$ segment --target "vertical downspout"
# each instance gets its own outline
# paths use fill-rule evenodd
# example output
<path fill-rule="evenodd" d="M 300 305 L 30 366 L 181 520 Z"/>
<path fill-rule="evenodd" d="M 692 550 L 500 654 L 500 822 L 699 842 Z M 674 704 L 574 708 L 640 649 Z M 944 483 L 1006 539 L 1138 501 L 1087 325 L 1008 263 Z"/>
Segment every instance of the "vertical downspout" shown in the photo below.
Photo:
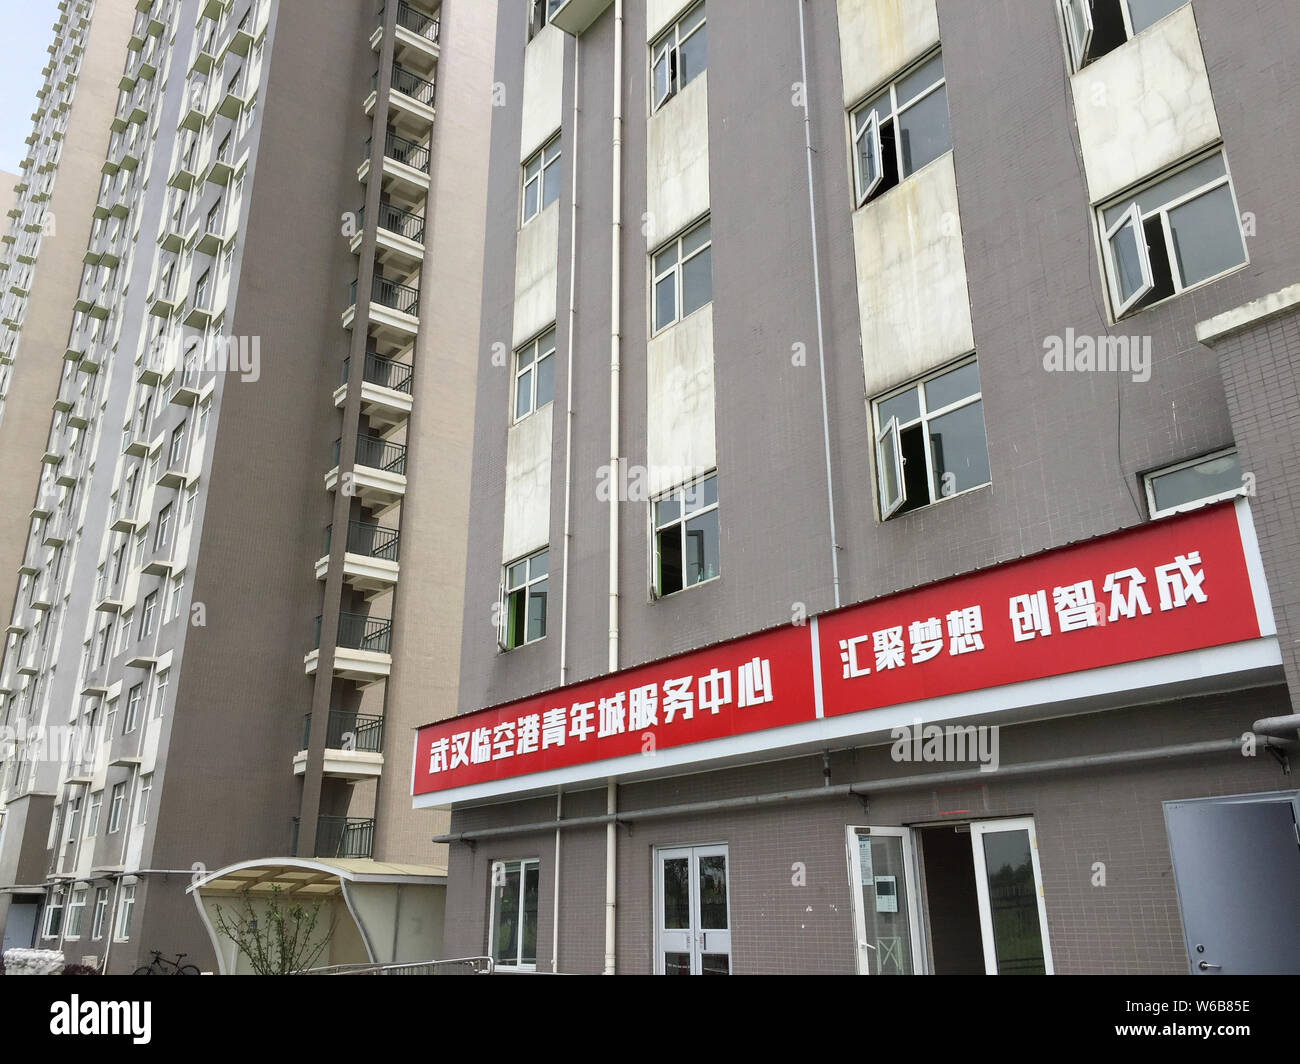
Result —
<path fill-rule="evenodd" d="M 562 818 L 563 800 L 563 792 L 557 789 L 556 800 L 556 820 L 553 883 L 553 923 L 551 969 L 553 974 L 558 974 L 559 924 L 559 899 L 561 848 L 561 830 L 559 824 Z"/>
<path fill-rule="evenodd" d="M 839 608 L 841 604 L 840 583 L 838 565 L 838 548 L 831 457 L 824 341 L 823 315 L 813 169 L 813 153 L 809 102 L 808 71 L 805 29 L 804 0 L 795 0 L 799 14 L 799 24 L 803 105 L 814 288 L 816 307 L 818 352 L 828 508 L 834 607 Z"/>
<path fill-rule="evenodd" d="M 624 0 L 615 0 L 612 193 L 611 326 L 610 373 L 611 397 L 610 450 L 614 489 L 610 501 L 609 556 L 609 672 L 617 670 L 619 663 L 619 529 L 618 522 L 621 491 L 619 444 L 621 324 L 622 171 L 623 131 L 623 58 Z M 605 974 L 614 975 L 616 968 L 615 933 L 617 826 L 612 820 L 606 827 Z M 607 813 L 615 813 L 617 805 L 617 783 L 611 778 L 607 783 Z"/>
<path fill-rule="evenodd" d="M 573 377 L 576 319 L 576 252 L 578 197 L 577 186 L 578 172 L 580 57 L 581 37 L 575 39 L 574 58 L 572 124 L 573 136 L 570 214 L 571 218 L 569 280 L 567 363 L 566 376 L 566 408 L 562 577 L 561 582 L 560 668 L 559 684 L 562 688 L 567 682 L 567 638 L 569 562 L 571 539 L 571 512 L 573 412 Z"/>

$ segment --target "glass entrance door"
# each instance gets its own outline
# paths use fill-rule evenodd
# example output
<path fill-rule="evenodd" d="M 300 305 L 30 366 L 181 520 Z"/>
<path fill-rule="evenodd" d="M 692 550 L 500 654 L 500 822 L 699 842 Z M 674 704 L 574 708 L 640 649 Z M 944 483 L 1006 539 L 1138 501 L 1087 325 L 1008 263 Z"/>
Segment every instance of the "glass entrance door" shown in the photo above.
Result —
<path fill-rule="evenodd" d="M 656 868 L 657 886 L 657 941 L 656 971 L 660 974 L 687 975 L 730 975 L 731 936 L 729 920 L 729 871 L 727 846 L 719 845 L 664 849 L 657 852 Z"/>
<path fill-rule="evenodd" d="M 917 896 L 910 829 L 849 827 L 848 832 L 848 859 L 853 894 L 857 968 L 859 974 L 910 975 L 919 972 L 921 955 L 920 930 L 915 901 Z"/>
<path fill-rule="evenodd" d="M 1046 931 L 1046 916 L 1035 829 L 1032 818 L 974 822 L 970 826 L 986 973 L 991 974 L 1052 974 L 1052 959 Z"/>

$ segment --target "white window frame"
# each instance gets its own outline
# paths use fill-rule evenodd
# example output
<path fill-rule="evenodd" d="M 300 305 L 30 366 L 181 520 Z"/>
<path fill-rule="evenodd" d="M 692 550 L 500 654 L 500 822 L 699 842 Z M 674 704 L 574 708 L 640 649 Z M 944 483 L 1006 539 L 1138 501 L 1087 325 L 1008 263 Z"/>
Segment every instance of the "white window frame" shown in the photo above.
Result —
<path fill-rule="evenodd" d="M 137 805 L 135 822 L 138 827 L 147 824 L 149 804 L 153 784 L 152 773 L 140 775 L 138 784 Z"/>
<path fill-rule="evenodd" d="M 517 424 L 538 411 L 537 394 L 538 367 L 545 361 L 557 359 L 557 345 L 556 326 L 552 325 L 515 351 L 513 358 L 514 367 L 510 400 L 512 413 L 512 423 Z M 518 401 L 520 377 L 530 373 L 528 408 L 521 413 Z M 531 358 L 527 365 L 521 365 L 521 356 L 531 353 Z M 549 337 L 550 341 L 549 349 L 544 350 L 541 343 Z M 551 398 L 543 406 L 554 402 L 554 393 Z"/>
<path fill-rule="evenodd" d="M 902 461 L 901 432 L 921 424 L 925 451 L 927 482 L 931 496 L 930 506 L 980 490 L 992 483 L 991 467 L 989 480 L 954 493 L 935 497 L 934 460 L 928 427 L 929 422 L 983 400 L 983 378 L 977 392 L 932 411 L 927 408 L 924 385 L 949 373 L 979 361 L 977 354 L 973 353 L 914 379 L 875 398 L 871 403 L 872 430 L 877 442 L 877 502 L 880 508 L 882 522 L 892 516 L 908 501 Z M 896 445 L 894 453 L 898 459 L 899 497 L 886 512 L 880 446 L 892 435 Z M 879 414 L 881 404 L 911 390 L 918 391 L 918 417 L 901 424 L 894 416 L 882 426 Z M 985 423 L 985 443 L 987 451 L 987 423 Z"/>
<path fill-rule="evenodd" d="M 87 896 L 88 892 L 86 888 L 77 888 L 72 891 L 68 901 L 64 936 L 65 940 L 80 940 L 83 931 L 82 924 L 87 903 Z"/>
<path fill-rule="evenodd" d="M 651 498 L 649 508 L 650 536 L 650 587 L 652 600 L 670 597 L 721 579 L 721 520 L 719 516 L 719 554 L 718 571 L 715 575 L 693 583 L 687 583 L 685 579 L 686 557 L 686 531 L 689 521 L 707 513 L 720 511 L 720 494 L 717 489 L 718 471 L 714 469 Z M 659 544 L 660 533 L 670 529 L 676 524 L 680 529 L 680 556 L 683 569 L 683 585 L 679 590 L 665 593 L 662 589 Z M 687 511 L 687 500 L 710 480 L 715 481 L 715 501 Z M 656 504 L 677 497 L 679 508 L 678 517 L 660 524 L 656 519 Z"/>
<path fill-rule="evenodd" d="M 1067 50 L 1072 72 L 1077 73 L 1090 64 L 1104 57 L 1109 51 L 1093 58 L 1088 53 L 1095 32 L 1095 19 L 1093 11 L 1095 0 L 1061 0 L 1060 12 L 1064 22 Z M 1128 0 L 1115 0 L 1121 15 L 1125 36 L 1125 44 L 1150 27 L 1145 27 L 1139 31 L 1135 30 Z M 1161 18 L 1167 18 L 1191 0 L 1184 0 L 1184 4 L 1177 5 Z M 1071 17 L 1071 11 L 1079 11 L 1080 17 L 1076 20 Z M 1118 44 L 1113 51 L 1123 46 Z"/>
<path fill-rule="evenodd" d="M 699 32 L 707 32 L 707 13 L 703 0 L 684 11 L 650 46 L 650 91 L 651 113 L 656 112 L 685 88 L 694 78 L 685 83 L 681 81 L 681 64 L 680 57 L 682 46 Z M 662 61 L 666 66 L 666 87 L 662 93 L 657 82 L 656 71 Z M 683 34 L 683 26 L 694 18 L 698 11 L 700 19 Z M 707 41 L 705 66 L 700 75 L 707 71 Z"/>
<path fill-rule="evenodd" d="M 110 795 L 110 809 L 108 829 L 108 834 L 114 834 L 122 828 L 123 812 L 126 802 L 126 782 L 120 782 L 113 785 Z"/>
<path fill-rule="evenodd" d="M 170 682 L 170 668 L 159 670 L 154 683 L 153 700 L 153 716 L 157 718 L 163 715 L 165 707 L 165 701 Z"/>
<path fill-rule="evenodd" d="M 529 0 L 527 10 L 527 42 L 531 43 L 551 21 L 554 15 L 563 4 L 565 0 Z"/>
<path fill-rule="evenodd" d="M 1145 288 L 1141 294 L 1124 301 L 1119 293 L 1110 240 L 1135 215 L 1139 220 L 1139 252 L 1145 263 L 1144 276 L 1150 279 L 1152 274 L 1145 236 L 1145 222 L 1158 216 L 1174 292 L 1139 309 L 1145 310 L 1217 281 L 1250 265 L 1249 243 L 1241 229 L 1241 212 L 1227 158 L 1222 145 L 1198 155 L 1160 173 L 1120 196 L 1113 197 L 1096 208 L 1097 229 L 1101 239 L 1100 254 L 1104 267 L 1111 309 L 1116 320 L 1122 318 L 1151 289 Z M 1229 190 L 1244 256 L 1241 262 L 1191 284 L 1186 284 L 1180 274 L 1169 216 L 1173 211 L 1224 186 Z M 1148 211 L 1143 212 L 1136 200 L 1155 187 L 1173 179 L 1186 170 L 1216 157 L 1222 158 L 1224 172 Z M 1106 213 L 1125 203 L 1132 204 L 1110 227 L 1105 224 Z"/>
<path fill-rule="evenodd" d="M 889 117 L 893 120 L 895 164 L 900 185 L 925 166 L 905 174 L 900 121 L 902 116 L 940 90 L 946 91 L 946 65 L 939 79 L 923 88 L 900 106 L 898 98 L 898 86 L 938 57 L 942 63 L 943 49 L 937 47 L 895 75 L 886 86 L 875 90 L 852 108 L 849 114 L 849 126 L 855 205 L 860 208 L 869 201 L 884 178 L 883 152 L 878 117 L 875 112 L 876 104 L 887 96 L 889 101 Z M 877 174 L 865 188 L 861 171 L 861 160 L 857 149 L 860 139 L 869 132 L 873 140 Z M 932 162 L 951 152 L 951 116 L 949 112 L 949 148 Z M 865 113 L 869 116 L 859 125 L 859 116 Z"/>
<path fill-rule="evenodd" d="M 48 939 L 58 938 L 63 928 L 64 897 L 59 891 L 49 894 L 49 899 L 46 904 L 42 924 L 42 939 Z"/>
<path fill-rule="evenodd" d="M 712 238 L 710 214 L 693 223 L 676 236 L 655 249 L 650 256 L 651 290 L 651 334 L 656 336 L 684 319 L 683 308 L 684 293 L 683 276 L 685 264 L 707 252 L 710 254 L 710 298 L 691 314 L 712 304 L 713 299 L 711 261 Z M 670 277 L 674 277 L 674 316 L 662 325 L 658 325 L 659 284 Z M 708 239 L 688 255 L 684 255 L 684 241 L 704 227 L 709 227 Z M 657 271 L 656 262 L 660 256 L 675 248 L 676 253 L 673 265 L 661 271 Z"/>
<path fill-rule="evenodd" d="M 101 887 L 96 889 L 92 919 L 91 934 L 92 940 L 98 940 L 103 937 L 105 920 L 107 915 L 108 903 L 108 889 Z"/>
<path fill-rule="evenodd" d="M 144 684 L 142 682 L 132 686 L 127 695 L 127 701 L 123 727 L 123 735 L 130 734 L 138 727 L 141 719 L 141 709 L 144 703 Z"/>
<path fill-rule="evenodd" d="M 1153 481 L 1159 477 L 1185 469 L 1201 465 L 1217 459 L 1239 455 L 1236 447 L 1229 447 L 1152 471 L 1144 475 L 1144 485 L 1150 516 L 1153 520 L 1192 510 L 1247 494 L 1245 481 L 1235 489 L 1163 509 L 1157 507 Z"/>
<path fill-rule="evenodd" d="M 154 635 L 156 615 L 158 604 L 158 592 L 155 590 L 146 595 L 142 605 L 139 639 L 143 640 Z"/>
<path fill-rule="evenodd" d="M 512 860 L 492 861 L 489 865 L 489 920 L 487 946 L 488 955 L 494 959 L 496 967 L 520 971 L 537 971 L 536 962 L 524 963 L 522 959 L 523 945 L 522 919 L 524 898 L 526 891 L 526 873 L 529 866 L 536 867 L 538 872 L 538 891 L 539 899 L 538 924 L 539 938 L 541 923 L 541 879 L 539 858 L 524 858 Z M 518 909 L 520 920 L 516 946 L 516 963 L 510 964 L 495 961 L 495 936 L 497 916 L 497 886 L 493 881 L 494 869 L 500 866 L 506 873 L 517 865 L 519 870 L 519 888 Z"/>
<path fill-rule="evenodd" d="M 546 179 L 553 167 L 562 166 L 562 133 L 556 133 L 536 152 L 525 161 L 522 168 L 521 199 L 520 215 L 521 219 L 521 228 L 539 215 L 553 203 L 558 202 L 560 195 L 558 189 L 554 199 L 549 201 L 545 200 Z M 536 183 L 537 207 L 530 212 L 528 208 L 529 188 Z M 538 167 L 535 174 L 530 175 L 530 171 L 534 166 Z"/>
<path fill-rule="evenodd" d="M 502 569 L 499 596 L 500 626 L 498 632 L 498 646 L 501 651 L 508 652 L 542 641 L 546 638 L 545 634 L 534 639 L 528 639 L 528 606 L 533 586 L 550 579 L 549 545 L 505 564 Z M 524 627 L 524 640 L 512 647 L 509 643 L 509 601 L 511 594 L 523 593 Z M 521 563 L 526 565 L 525 583 L 512 586 L 509 582 L 509 571 Z M 532 563 L 543 555 L 547 556 L 547 567 L 545 575 L 532 576 Z M 547 612 L 549 613 L 550 599 L 548 584 L 547 593 Z M 545 620 L 544 627 L 548 627 Z"/>
<path fill-rule="evenodd" d="M 114 941 L 128 941 L 135 900 L 136 884 L 124 884 L 120 887 L 121 893 L 118 903 L 114 932 Z"/>
<path fill-rule="evenodd" d="M 86 823 L 86 837 L 96 837 L 98 833 L 99 822 L 103 803 L 103 790 L 92 792 Z"/>

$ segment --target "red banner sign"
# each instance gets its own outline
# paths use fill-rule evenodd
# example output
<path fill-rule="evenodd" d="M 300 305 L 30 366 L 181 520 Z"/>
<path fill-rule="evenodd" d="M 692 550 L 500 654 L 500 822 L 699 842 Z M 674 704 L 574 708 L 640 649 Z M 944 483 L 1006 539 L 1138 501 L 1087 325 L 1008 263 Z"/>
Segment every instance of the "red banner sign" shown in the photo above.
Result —
<path fill-rule="evenodd" d="M 1261 635 L 1236 510 L 1225 504 L 837 611 L 816 619 L 817 665 L 807 625 L 772 630 L 519 701 L 425 726 L 417 734 L 413 781 L 416 796 L 813 721 L 820 716 L 833 716 L 1237 642 Z M 820 671 L 820 700 L 813 678 Z"/>

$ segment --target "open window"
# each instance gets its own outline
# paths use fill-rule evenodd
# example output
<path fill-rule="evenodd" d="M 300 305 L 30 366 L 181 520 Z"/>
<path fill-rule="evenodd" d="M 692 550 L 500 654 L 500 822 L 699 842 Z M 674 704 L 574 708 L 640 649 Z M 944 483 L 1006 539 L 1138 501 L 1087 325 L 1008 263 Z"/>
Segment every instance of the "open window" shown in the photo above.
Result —
<path fill-rule="evenodd" d="M 1062 0 L 1070 52 L 1075 69 L 1081 68 L 1085 63 L 1094 33 L 1094 22 L 1090 0 Z"/>
<path fill-rule="evenodd" d="M 543 638 L 546 633 L 549 565 L 549 550 L 546 549 L 506 565 L 500 587 L 498 645 L 502 651 L 509 651 Z"/>
<path fill-rule="evenodd" d="M 1186 4 L 1189 0 L 1060 0 L 1065 24 L 1067 44 L 1073 69 L 1077 71 L 1119 47 L 1158 21 Z"/>
<path fill-rule="evenodd" d="M 865 121 L 860 121 L 859 116 L 855 116 L 855 149 L 854 155 L 855 167 L 855 175 L 861 200 L 869 199 L 882 180 L 881 158 L 882 150 L 878 114 L 873 110 L 866 116 Z"/>
<path fill-rule="evenodd" d="M 888 519 L 908 501 L 903 475 L 903 463 L 898 418 L 892 416 L 877 436 L 877 465 L 882 519 Z"/>
<path fill-rule="evenodd" d="M 1108 251 L 1107 261 L 1112 289 L 1116 302 L 1116 317 L 1121 316 L 1147 295 L 1154 286 L 1150 254 L 1142 224 L 1140 210 L 1137 203 L 1133 203 L 1104 236 Z"/>

